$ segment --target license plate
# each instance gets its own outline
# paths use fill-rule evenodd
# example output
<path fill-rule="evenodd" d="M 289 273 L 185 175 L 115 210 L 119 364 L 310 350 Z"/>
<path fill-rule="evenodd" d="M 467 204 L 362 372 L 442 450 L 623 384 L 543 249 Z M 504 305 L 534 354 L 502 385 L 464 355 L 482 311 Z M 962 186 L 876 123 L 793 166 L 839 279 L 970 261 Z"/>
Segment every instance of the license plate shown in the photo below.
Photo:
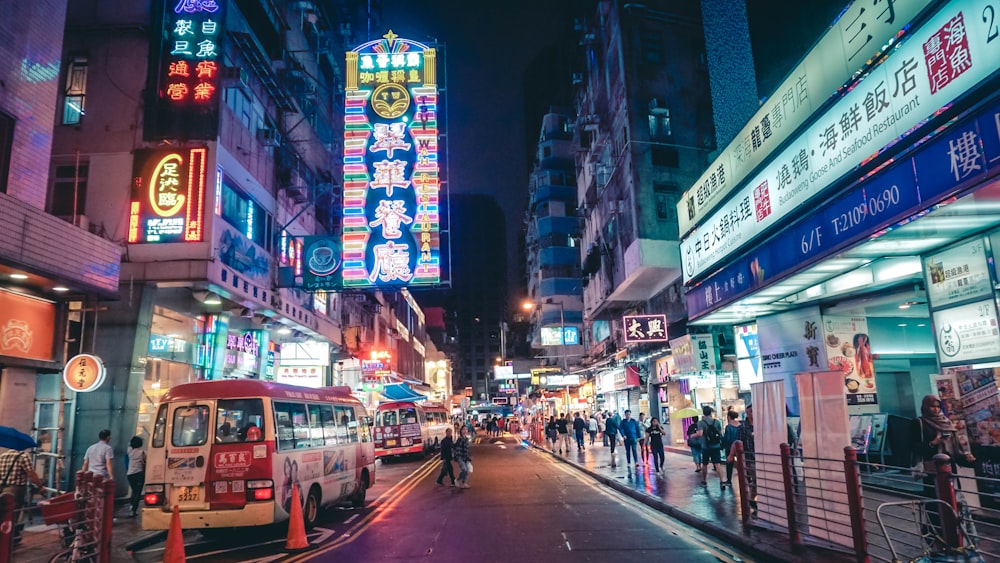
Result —
<path fill-rule="evenodd" d="M 200 487 L 194 486 L 190 487 L 181 487 L 177 488 L 177 496 L 176 498 L 177 502 L 195 502 L 200 500 Z"/>

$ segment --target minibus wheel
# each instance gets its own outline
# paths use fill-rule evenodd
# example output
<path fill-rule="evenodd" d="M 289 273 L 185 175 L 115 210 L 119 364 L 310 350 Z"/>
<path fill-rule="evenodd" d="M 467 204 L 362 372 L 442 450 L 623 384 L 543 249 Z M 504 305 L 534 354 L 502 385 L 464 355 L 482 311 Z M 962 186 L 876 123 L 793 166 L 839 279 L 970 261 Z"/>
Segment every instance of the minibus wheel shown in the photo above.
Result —
<path fill-rule="evenodd" d="M 306 499 L 303 511 L 303 518 L 306 529 L 312 529 L 316 524 L 318 520 L 320 508 L 320 499 L 319 494 L 315 486 L 310 491 Z"/>

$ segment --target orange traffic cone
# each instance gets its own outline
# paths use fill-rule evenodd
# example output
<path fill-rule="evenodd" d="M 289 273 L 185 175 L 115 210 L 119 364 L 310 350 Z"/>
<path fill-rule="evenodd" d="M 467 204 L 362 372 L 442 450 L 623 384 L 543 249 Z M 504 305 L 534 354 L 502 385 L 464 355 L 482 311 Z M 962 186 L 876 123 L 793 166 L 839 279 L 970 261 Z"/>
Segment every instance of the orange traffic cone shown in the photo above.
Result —
<path fill-rule="evenodd" d="M 285 549 L 295 551 L 308 549 L 310 546 L 306 536 L 302 507 L 299 501 L 300 497 L 297 483 L 293 483 L 291 495 L 288 534 Z"/>
<path fill-rule="evenodd" d="M 173 508 L 164 554 L 163 563 L 184 563 L 186 559 L 184 547 L 183 533 L 179 513 L 179 508 L 176 504 Z"/>

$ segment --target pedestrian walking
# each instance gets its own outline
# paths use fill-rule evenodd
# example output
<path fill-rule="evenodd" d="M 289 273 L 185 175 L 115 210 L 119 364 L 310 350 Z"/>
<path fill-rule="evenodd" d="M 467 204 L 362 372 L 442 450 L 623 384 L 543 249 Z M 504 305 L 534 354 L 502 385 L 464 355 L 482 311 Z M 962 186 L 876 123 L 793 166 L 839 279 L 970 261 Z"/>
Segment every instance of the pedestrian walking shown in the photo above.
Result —
<path fill-rule="evenodd" d="M 626 452 L 627 464 L 631 466 L 634 457 L 636 467 L 640 465 L 640 461 L 637 450 L 637 441 L 641 433 L 640 425 L 635 419 L 631 418 L 631 411 L 626 409 L 624 418 L 620 425 L 620 431 L 624 439 L 624 444 Z"/>
<path fill-rule="evenodd" d="M 605 436 L 608 440 L 610 445 L 611 461 L 611 466 L 616 467 L 615 451 L 618 440 L 620 419 L 619 420 L 617 413 L 616 414 L 605 419 Z"/>
<path fill-rule="evenodd" d="M 641 457 L 643 465 L 648 465 L 648 457 L 647 432 L 650 426 L 650 419 L 646 417 L 645 413 L 640 412 L 638 420 L 640 429 L 638 441 L 639 443 L 639 453 Z"/>
<path fill-rule="evenodd" d="M 555 416 L 550 416 L 549 420 L 545 427 L 545 431 L 546 439 L 551 450 L 555 452 L 558 439 L 558 429 Z"/>
<path fill-rule="evenodd" d="M 7 493 L 14 495 L 14 543 L 19 542 L 24 526 L 24 512 L 20 510 L 25 506 L 27 500 L 28 488 L 29 483 L 40 489 L 42 486 L 42 482 L 37 473 L 31 468 L 30 455 L 23 451 L 10 449 L 0 455 L 0 494 Z"/>
<path fill-rule="evenodd" d="M 105 429 L 99 432 L 99 440 L 88 448 L 85 453 L 82 468 L 84 472 L 90 471 L 95 475 L 100 475 L 107 479 L 113 479 L 113 463 L 114 453 L 112 448 L 109 443 L 111 436 L 110 430 Z"/>
<path fill-rule="evenodd" d="M 453 449 L 454 442 L 451 428 L 447 428 L 445 437 L 440 441 L 440 458 L 442 465 L 439 475 L 436 481 L 438 485 L 443 485 L 443 480 L 445 475 L 449 476 L 452 487 L 456 486 L 456 481 L 452 465 Z"/>
<path fill-rule="evenodd" d="M 606 432 L 605 422 L 606 418 L 604 415 L 606 413 L 598 413 L 596 416 L 598 428 L 598 432 L 602 435 L 602 443 L 603 447 L 608 447 L 608 440 Z"/>
<path fill-rule="evenodd" d="M 142 497 L 145 480 L 146 454 L 143 449 L 143 442 L 142 438 L 138 436 L 134 436 L 130 441 L 129 447 L 126 452 L 126 476 L 132 492 L 130 503 L 129 517 L 135 517 Z"/>
<path fill-rule="evenodd" d="M 702 457 L 702 453 L 703 451 L 700 438 L 697 436 L 699 417 L 695 415 L 692 422 L 688 427 L 686 431 L 687 437 L 687 444 L 691 450 L 696 472 L 701 471 Z"/>
<path fill-rule="evenodd" d="M 459 466 L 458 488 L 470 488 L 468 482 L 469 476 L 473 471 L 468 434 L 468 430 L 464 428 L 460 432 L 460 436 L 453 446 L 453 456 Z"/>
<path fill-rule="evenodd" d="M 592 414 L 588 422 L 588 432 L 590 440 L 590 445 L 593 447 L 595 443 L 596 437 L 599 430 L 596 414 Z"/>
<path fill-rule="evenodd" d="M 728 422 L 722 437 L 722 451 L 726 458 L 726 485 L 732 486 L 732 474 L 735 462 L 732 453 L 732 446 L 737 441 L 741 424 L 739 420 L 739 414 L 734 410 L 729 410 L 727 413 Z"/>
<path fill-rule="evenodd" d="M 574 415 L 573 427 L 578 451 L 584 451 L 584 436 L 588 426 L 586 421 L 581 417 L 579 412 L 575 412 Z"/>
<path fill-rule="evenodd" d="M 721 466 L 722 436 L 723 429 L 721 423 L 713 417 L 714 409 L 707 405 L 702 408 L 703 416 L 698 425 L 698 436 L 702 441 L 702 473 L 701 484 L 707 487 L 707 475 L 708 465 L 711 463 L 719 478 L 720 488 L 725 490 L 725 482 Z"/>
<path fill-rule="evenodd" d="M 658 418 L 651 417 L 648 429 L 646 429 L 648 446 L 654 461 L 654 471 L 658 473 L 663 472 L 664 468 L 665 457 L 663 440 L 666 430 L 661 426 Z"/>
<path fill-rule="evenodd" d="M 570 451 L 569 419 L 568 421 L 567 416 L 564 412 L 556 422 L 559 439 L 559 452 L 561 455 L 565 449 L 567 455 Z"/>

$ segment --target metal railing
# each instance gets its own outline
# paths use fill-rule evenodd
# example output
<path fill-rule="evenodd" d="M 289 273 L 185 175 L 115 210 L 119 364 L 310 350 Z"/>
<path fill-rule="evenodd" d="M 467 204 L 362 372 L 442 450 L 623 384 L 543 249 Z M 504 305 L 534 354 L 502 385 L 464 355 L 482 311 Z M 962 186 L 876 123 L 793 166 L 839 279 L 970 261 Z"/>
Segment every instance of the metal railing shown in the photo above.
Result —
<path fill-rule="evenodd" d="M 0 494 L 0 562 L 60 561 L 94 563 L 108 563 L 111 559 L 111 545 L 114 502 L 114 481 L 88 473 L 78 472 L 76 478 L 76 491 L 59 495 L 32 506 L 19 507 L 15 495 L 8 493 Z M 38 519 L 45 525 L 27 526 Z"/>

